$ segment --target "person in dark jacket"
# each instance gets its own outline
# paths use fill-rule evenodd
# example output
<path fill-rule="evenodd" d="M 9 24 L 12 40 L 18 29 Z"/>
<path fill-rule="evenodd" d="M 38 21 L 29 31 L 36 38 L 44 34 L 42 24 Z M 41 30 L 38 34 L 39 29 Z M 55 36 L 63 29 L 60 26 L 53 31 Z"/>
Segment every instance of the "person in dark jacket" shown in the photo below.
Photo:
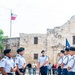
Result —
<path fill-rule="evenodd" d="M 28 70 L 28 74 L 31 75 L 31 71 L 32 65 L 30 62 L 27 64 Z"/>

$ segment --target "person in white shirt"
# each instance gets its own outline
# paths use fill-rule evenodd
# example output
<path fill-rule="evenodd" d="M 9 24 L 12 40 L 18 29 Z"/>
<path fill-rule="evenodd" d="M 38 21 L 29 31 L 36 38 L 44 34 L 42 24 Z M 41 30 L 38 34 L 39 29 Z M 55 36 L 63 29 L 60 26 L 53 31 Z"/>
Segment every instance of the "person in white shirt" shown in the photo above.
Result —
<path fill-rule="evenodd" d="M 33 71 L 33 75 L 36 75 L 37 64 L 34 62 L 33 61 L 32 67 Z"/>
<path fill-rule="evenodd" d="M 17 66 L 13 60 L 12 58 L 12 54 L 11 49 L 7 49 L 5 50 L 4 51 L 4 55 L 5 55 L 3 59 L 1 60 L 0 67 L 1 71 L 3 75 L 13 75 L 16 70 L 17 70 Z"/>
<path fill-rule="evenodd" d="M 65 52 L 66 51 L 62 50 L 60 52 L 60 57 L 57 64 L 57 68 L 56 66 L 58 73 L 58 75 L 61 75 L 61 69 L 62 71 L 61 66 L 63 62 Z"/>
<path fill-rule="evenodd" d="M 16 75 L 25 75 L 25 71 L 26 63 L 25 57 L 23 56 L 24 52 L 24 48 L 22 47 L 18 49 L 17 52 L 18 53 L 15 59 L 15 63 L 17 66 L 17 68 Z"/>
<path fill-rule="evenodd" d="M 48 56 L 45 55 L 45 50 L 42 50 L 41 52 L 42 56 L 39 57 L 38 62 L 38 66 L 40 70 L 41 75 L 47 75 L 47 66 L 48 60 Z"/>
<path fill-rule="evenodd" d="M 68 75 L 68 69 L 67 71 L 68 65 L 68 63 L 71 58 L 71 55 L 69 53 L 69 48 L 65 48 L 65 54 L 64 59 L 62 65 L 62 75 Z"/>
<path fill-rule="evenodd" d="M 69 73 L 67 74 L 70 75 L 75 75 L 75 47 L 70 47 L 70 55 L 72 56 L 68 63 L 68 68 L 67 68 Z"/>
<path fill-rule="evenodd" d="M 52 65 L 49 61 L 49 64 L 47 65 L 48 71 L 47 70 L 48 75 L 50 74 L 51 75 L 51 71 Z"/>

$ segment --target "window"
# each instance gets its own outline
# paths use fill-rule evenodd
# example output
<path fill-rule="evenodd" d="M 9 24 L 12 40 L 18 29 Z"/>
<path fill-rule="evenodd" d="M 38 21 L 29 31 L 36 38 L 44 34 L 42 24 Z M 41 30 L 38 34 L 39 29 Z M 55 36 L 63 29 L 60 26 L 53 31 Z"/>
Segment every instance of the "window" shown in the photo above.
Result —
<path fill-rule="evenodd" d="M 34 54 L 34 59 L 38 59 L 38 54 Z"/>
<path fill-rule="evenodd" d="M 75 36 L 73 36 L 73 44 L 75 44 Z"/>
<path fill-rule="evenodd" d="M 38 44 L 38 37 L 34 37 L 34 44 Z"/>

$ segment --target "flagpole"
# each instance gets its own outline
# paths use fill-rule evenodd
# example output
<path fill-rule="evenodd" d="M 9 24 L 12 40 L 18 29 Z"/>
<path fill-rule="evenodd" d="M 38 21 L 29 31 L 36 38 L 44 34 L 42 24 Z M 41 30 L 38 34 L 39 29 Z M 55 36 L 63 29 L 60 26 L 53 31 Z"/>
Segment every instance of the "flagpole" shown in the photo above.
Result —
<path fill-rule="evenodd" d="M 11 20 L 12 8 L 10 11 L 10 50 L 12 47 L 11 39 L 12 31 L 12 20 Z"/>

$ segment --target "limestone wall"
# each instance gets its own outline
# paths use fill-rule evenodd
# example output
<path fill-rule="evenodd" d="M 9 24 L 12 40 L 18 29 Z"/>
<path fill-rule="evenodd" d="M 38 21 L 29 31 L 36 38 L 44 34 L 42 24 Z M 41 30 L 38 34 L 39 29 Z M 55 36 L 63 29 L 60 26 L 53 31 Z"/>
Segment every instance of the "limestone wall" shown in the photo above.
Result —
<path fill-rule="evenodd" d="M 27 60 L 27 62 L 32 61 L 30 62 L 34 61 L 38 61 L 36 60 L 34 60 L 34 54 L 38 54 L 38 58 L 41 54 L 40 55 L 41 50 L 45 49 L 44 50 L 46 49 L 46 34 L 27 34 L 21 33 L 20 36 L 20 48 L 21 46 L 25 48 L 25 53 L 24 54 Z M 38 37 L 38 44 L 34 44 L 34 37 Z"/>
<path fill-rule="evenodd" d="M 13 57 L 14 56 L 18 53 L 16 52 L 20 45 L 19 42 L 20 44 L 20 38 L 18 37 L 14 38 L 11 38 L 11 45 L 12 43 L 11 47 L 12 45 L 11 49 L 13 53 Z M 9 49 L 10 47 L 10 38 L 6 39 L 3 39 L 2 41 L 4 45 L 4 49 Z"/>

